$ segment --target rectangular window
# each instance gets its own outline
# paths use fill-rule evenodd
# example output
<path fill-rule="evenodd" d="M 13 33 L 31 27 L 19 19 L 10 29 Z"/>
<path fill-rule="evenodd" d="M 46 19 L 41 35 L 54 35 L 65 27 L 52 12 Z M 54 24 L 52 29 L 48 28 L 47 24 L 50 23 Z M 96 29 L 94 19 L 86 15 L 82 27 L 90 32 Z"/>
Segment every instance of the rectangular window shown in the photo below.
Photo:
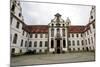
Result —
<path fill-rule="evenodd" d="M 61 29 L 64 31 L 62 33 L 64 37 L 65 35 L 65 29 Z"/>
<path fill-rule="evenodd" d="M 85 40 L 86 44 L 87 46 L 87 40 Z"/>
<path fill-rule="evenodd" d="M 51 29 L 51 37 L 55 36 L 54 35 L 54 29 Z"/>
<path fill-rule="evenodd" d="M 79 45 L 79 39 L 77 42 L 77 45 Z"/>
<path fill-rule="evenodd" d="M 19 24 L 21 23 L 17 22 L 16 28 L 19 28 Z"/>
<path fill-rule="evenodd" d="M 83 37 L 82 33 L 81 36 L 82 37 Z"/>
<path fill-rule="evenodd" d="M 45 41 L 45 47 L 47 47 L 48 43 L 49 42 Z"/>
<path fill-rule="evenodd" d="M 71 46 L 71 41 L 68 41 L 68 45 Z"/>
<path fill-rule="evenodd" d="M 35 34 L 35 38 L 39 37 L 38 36 L 38 34 Z"/>
<path fill-rule="evenodd" d="M 95 23 L 92 24 L 94 29 L 95 29 Z"/>
<path fill-rule="evenodd" d="M 72 34 L 72 37 L 74 37 L 74 34 Z"/>
<path fill-rule="evenodd" d="M 75 41 L 71 41 L 73 42 L 73 46 L 75 46 Z"/>
<path fill-rule="evenodd" d="M 78 34 L 75 35 L 78 37 Z"/>
<path fill-rule="evenodd" d="M 48 38 L 48 34 L 45 34 L 45 38 Z"/>
<path fill-rule="evenodd" d="M 88 42 L 90 45 L 90 39 L 88 37 Z"/>
<path fill-rule="evenodd" d="M 41 38 L 43 38 L 43 34 L 41 32 L 40 37 Z"/>
<path fill-rule="evenodd" d="M 32 34 L 30 34 L 30 38 L 32 38 Z"/>
<path fill-rule="evenodd" d="M 24 31 L 23 29 L 23 34 L 22 34 L 24 37 Z"/>
<path fill-rule="evenodd" d="M 84 45 L 84 41 L 83 40 L 81 41 L 82 45 Z"/>

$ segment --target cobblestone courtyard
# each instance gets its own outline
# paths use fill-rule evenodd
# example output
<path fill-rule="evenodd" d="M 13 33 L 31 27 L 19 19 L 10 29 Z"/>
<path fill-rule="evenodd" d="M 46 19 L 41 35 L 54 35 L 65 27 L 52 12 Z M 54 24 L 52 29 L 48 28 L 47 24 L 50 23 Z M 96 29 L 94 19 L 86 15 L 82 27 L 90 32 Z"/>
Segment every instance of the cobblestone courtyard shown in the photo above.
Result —
<path fill-rule="evenodd" d="M 79 62 L 86 61 L 94 61 L 95 59 L 95 53 L 93 52 L 80 52 L 76 53 L 72 53 L 58 54 L 46 54 L 32 55 L 26 55 L 14 57 L 11 58 L 11 64 L 12 66 L 19 65 L 31 65 L 34 64 L 32 65 L 43 64 L 57 63 L 66 63 L 73 62 L 77 62 L 81 61 Z"/>

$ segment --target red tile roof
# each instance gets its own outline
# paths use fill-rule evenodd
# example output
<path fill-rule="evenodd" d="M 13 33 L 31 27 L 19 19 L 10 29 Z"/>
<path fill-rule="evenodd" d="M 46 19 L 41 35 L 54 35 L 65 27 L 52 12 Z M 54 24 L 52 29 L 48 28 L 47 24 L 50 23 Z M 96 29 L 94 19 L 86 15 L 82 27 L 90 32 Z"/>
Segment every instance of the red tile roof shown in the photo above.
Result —
<path fill-rule="evenodd" d="M 48 25 L 25 25 L 24 24 L 23 29 L 30 33 L 48 33 L 48 27 L 49 29 Z M 68 31 L 70 33 L 82 33 L 89 29 L 90 29 L 90 24 L 94 23 L 93 22 L 88 24 L 85 26 L 77 26 L 79 25 L 73 26 L 69 26 Z"/>
<path fill-rule="evenodd" d="M 69 33 L 80 33 L 84 32 L 85 26 L 70 26 L 68 30 Z"/>

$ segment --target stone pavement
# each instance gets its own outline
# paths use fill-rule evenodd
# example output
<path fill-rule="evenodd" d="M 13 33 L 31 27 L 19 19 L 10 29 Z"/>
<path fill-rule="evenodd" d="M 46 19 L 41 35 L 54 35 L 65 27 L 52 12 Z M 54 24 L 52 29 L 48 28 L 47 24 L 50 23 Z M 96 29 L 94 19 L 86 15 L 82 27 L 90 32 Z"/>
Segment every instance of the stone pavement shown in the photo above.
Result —
<path fill-rule="evenodd" d="M 19 65 L 17 66 L 22 65 L 31 65 L 44 64 L 49 64 L 54 63 L 52 64 L 57 63 L 71 63 L 69 62 L 73 63 L 71 62 L 77 62 L 90 61 L 94 61 L 95 59 L 95 53 L 93 52 L 79 52 L 77 53 L 72 53 L 58 54 L 46 54 L 32 55 L 26 55 L 14 57 L 11 58 L 11 66 L 15 66 Z"/>

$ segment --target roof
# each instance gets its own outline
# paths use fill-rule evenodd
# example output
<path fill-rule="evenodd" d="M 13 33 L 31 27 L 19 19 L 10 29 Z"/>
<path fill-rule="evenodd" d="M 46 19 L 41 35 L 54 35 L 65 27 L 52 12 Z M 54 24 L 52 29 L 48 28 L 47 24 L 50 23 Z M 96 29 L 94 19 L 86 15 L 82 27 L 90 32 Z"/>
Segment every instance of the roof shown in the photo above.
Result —
<path fill-rule="evenodd" d="M 49 26 L 47 25 L 25 25 L 24 24 L 23 29 L 30 33 L 48 33 L 48 30 Z M 88 30 L 89 28 L 90 30 L 90 24 L 94 23 L 93 22 L 88 24 L 85 26 L 77 26 L 79 25 L 73 26 L 69 26 L 68 31 L 70 33 L 82 33 Z"/>
<path fill-rule="evenodd" d="M 70 26 L 68 30 L 69 33 L 80 33 L 84 32 L 85 26 Z"/>

